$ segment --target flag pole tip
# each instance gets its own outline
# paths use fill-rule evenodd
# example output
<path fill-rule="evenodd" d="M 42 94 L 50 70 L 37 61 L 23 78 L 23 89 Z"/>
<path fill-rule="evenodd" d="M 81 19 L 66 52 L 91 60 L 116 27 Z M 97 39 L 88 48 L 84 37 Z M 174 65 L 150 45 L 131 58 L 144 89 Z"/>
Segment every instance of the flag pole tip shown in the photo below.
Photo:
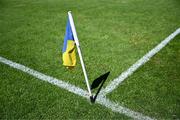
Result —
<path fill-rule="evenodd" d="M 94 95 L 90 96 L 90 99 L 91 103 L 94 103 L 95 101 L 93 96 Z"/>

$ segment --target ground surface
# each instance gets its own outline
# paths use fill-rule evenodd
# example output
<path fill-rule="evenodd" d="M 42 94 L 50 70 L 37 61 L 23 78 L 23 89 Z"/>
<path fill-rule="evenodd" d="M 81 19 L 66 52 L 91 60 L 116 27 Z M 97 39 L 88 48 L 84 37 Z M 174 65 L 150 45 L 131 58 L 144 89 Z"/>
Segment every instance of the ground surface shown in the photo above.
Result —
<path fill-rule="evenodd" d="M 90 0 L 77 1 L 69 0 L 8 0 L 0 0 L 0 56 L 1 56 L 24 65 L 46 74 L 52 76 L 80 87 L 86 90 L 83 75 L 79 61 L 77 67 L 73 70 L 68 70 L 62 66 L 62 55 L 61 51 L 65 32 L 65 27 L 67 19 L 67 11 L 71 10 L 73 14 L 75 23 L 90 81 L 91 82 L 96 78 L 107 71 L 111 71 L 111 73 L 105 85 L 105 86 L 122 72 L 128 68 L 145 54 L 159 43 L 170 34 L 180 27 L 180 0 L 115 0 L 111 1 L 107 0 Z M 98 104 L 92 105 L 85 99 L 32 77 L 26 74 L 0 63 L 0 118 L 6 119 L 21 118 L 26 118 L 30 119 L 37 118 L 73 118 L 77 119 L 90 118 L 98 119 L 102 118 L 113 119 L 127 119 L 129 118 L 121 114 L 115 113 L 110 110 Z M 179 35 L 174 40 L 142 67 L 126 80 L 114 91 L 106 96 L 109 98 L 124 106 L 154 118 L 165 119 L 180 118 L 180 48 Z"/>

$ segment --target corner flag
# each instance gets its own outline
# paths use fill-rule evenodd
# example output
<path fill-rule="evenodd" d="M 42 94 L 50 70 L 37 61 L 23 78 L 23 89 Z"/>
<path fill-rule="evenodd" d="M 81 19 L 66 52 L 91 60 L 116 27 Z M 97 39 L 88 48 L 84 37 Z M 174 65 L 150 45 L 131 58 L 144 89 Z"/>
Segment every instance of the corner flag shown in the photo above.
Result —
<path fill-rule="evenodd" d="M 69 16 L 68 18 L 66 27 L 66 31 L 64 40 L 63 51 L 62 49 L 63 55 L 63 65 L 69 68 L 74 67 L 76 64 L 76 58 L 75 47 L 75 43 L 74 38 L 71 27 L 69 19 Z"/>
<path fill-rule="evenodd" d="M 75 66 L 76 64 L 76 58 L 75 51 L 75 47 L 77 48 L 77 52 L 78 52 L 81 64 L 81 65 L 84 75 L 86 83 L 90 98 L 91 100 L 93 97 L 89 84 L 89 83 L 85 67 L 83 59 L 80 48 L 80 46 L 77 35 L 73 19 L 71 12 L 70 10 L 68 13 L 68 20 L 66 28 L 66 32 L 64 40 L 63 53 L 63 65 L 67 66 L 69 68 L 70 66 L 70 68 Z"/>

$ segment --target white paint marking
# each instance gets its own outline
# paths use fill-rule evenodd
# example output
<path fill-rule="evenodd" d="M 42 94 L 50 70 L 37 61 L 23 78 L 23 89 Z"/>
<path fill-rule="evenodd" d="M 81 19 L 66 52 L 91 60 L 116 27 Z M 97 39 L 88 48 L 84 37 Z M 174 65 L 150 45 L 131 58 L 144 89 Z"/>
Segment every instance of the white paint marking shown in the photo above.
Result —
<path fill-rule="evenodd" d="M 29 74 L 30 75 L 34 76 L 34 77 L 44 81 L 46 81 L 52 84 L 69 91 L 73 93 L 86 98 L 86 99 L 90 99 L 89 98 L 88 92 L 80 88 L 58 79 L 52 77 L 44 74 L 32 69 L 25 66 L 11 61 L 4 58 L 0 56 L 0 62 L 5 64 L 9 66 L 22 71 Z M 121 114 L 125 114 L 125 115 L 130 117 L 134 119 L 145 120 L 151 120 L 153 119 L 147 116 L 142 115 L 141 113 L 135 112 L 127 108 L 121 106 L 115 103 L 104 97 L 100 96 L 99 95 L 96 101 L 96 102 L 106 107 L 111 109 L 112 111 L 117 112 Z"/>
<path fill-rule="evenodd" d="M 148 61 L 149 61 L 151 57 L 155 55 L 157 53 L 171 41 L 176 35 L 180 34 L 180 28 L 178 29 L 173 33 L 170 35 L 159 44 L 145 55 L 135 63 L 128 69 L 122 73 L 121 74 L 120 76 L 115 79 L 109 84 L 107 86 L 104 90 L 101 91 L 101 94 L 104 95 L 105 95 L 111 92 L 118 87 L 120 83 L 124 81 L 127 77 L 131 75 L 140 67 Z"/>
<path fill-rule="evenodd" d="M 39 72 L 25 66 L 11 61 L 6 59 L 7 58 L 4 58 L 0 56 L 0 62 L 5 63 L 3 64 L 9 65 L 9 66 L 22 71 L 31 75 L 34 76 L 34 77 L 44 81 L 46 81 L 54 85 L 56 85 L 61 88 L 65 89 L 69 91 L 79 95 L 82 96 L 86 96 L 88 93 L 85 91 L 75 86 L 57 79 L 52 77 Z"/>
<path fill-rule="evenodd" d="M 109 100 L 109 99 L 102 97 L 98 97 L 100 98 L 97 98 L 96 102 L 97 102 L 102 105 L 108 107 L 106 108 L 110 108 L 112 111 L 117 112 L 122 114 L 126 114 L 124 115 L 134 118 L 132 119 L 145 120 L 153 120 L 153 119 L 147 116 L 145 116 L 142 114 L 138 112 L 135 112 L 127 108 L 123 107 L 118 104 L 114 102 Z"/>

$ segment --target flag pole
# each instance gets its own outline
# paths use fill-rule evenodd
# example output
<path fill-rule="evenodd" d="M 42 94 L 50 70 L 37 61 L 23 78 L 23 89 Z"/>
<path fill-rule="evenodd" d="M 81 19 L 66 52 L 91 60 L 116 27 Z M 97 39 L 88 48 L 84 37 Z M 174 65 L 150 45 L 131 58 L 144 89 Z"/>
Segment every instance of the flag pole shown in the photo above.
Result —
<path fill-rule="evenodd" d="M 87 87 L 90 97 L 90 99 L 94 99 L 93 98 L 89 84 L 89 83 L 88 79 L 87 74 L 84 63 L 81 51 L 80 46 L 77 35 L 74 23 L 73 18 L 71 12 L 72 11 L 68 11 L 68 16 L 70 23 L 71 28 L 73 33 L 74 38 L 78 52 L 80 60 L 84 75 Z"/>

